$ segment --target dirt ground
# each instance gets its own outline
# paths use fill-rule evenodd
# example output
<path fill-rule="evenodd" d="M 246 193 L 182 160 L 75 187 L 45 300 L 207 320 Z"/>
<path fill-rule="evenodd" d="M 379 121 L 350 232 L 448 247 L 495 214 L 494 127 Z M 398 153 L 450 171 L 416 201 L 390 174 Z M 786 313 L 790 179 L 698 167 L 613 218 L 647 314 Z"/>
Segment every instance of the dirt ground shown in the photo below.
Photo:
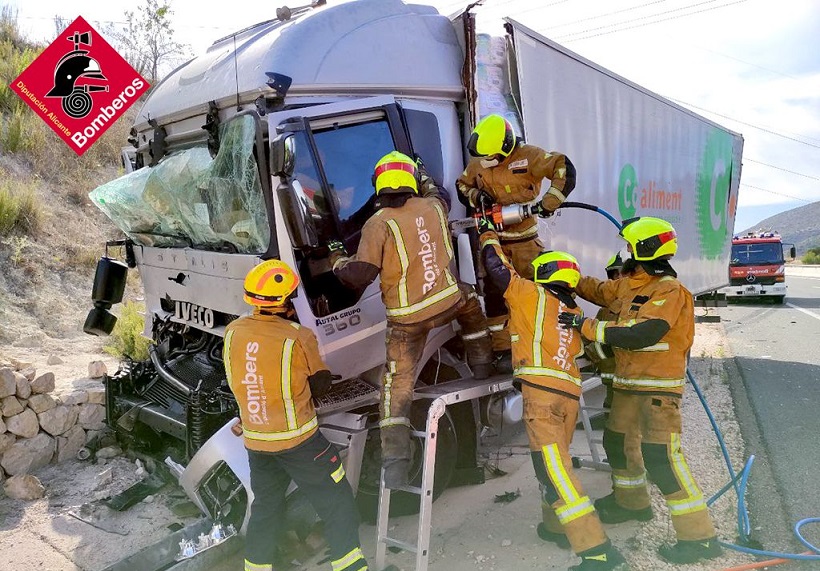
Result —
<path fill-rule="evenodd" d="M 167 535 L 169 525 L 194 521 L 176 516 L 169 507 L 182 501 L 179 490 L 170 487 L 123 513 L 114 512 L 94 499 L 96 477 L 107 468 L 113 468 L 114 482 L 108 487 L 113 494 L 137 481 L 135 463 L 120 456 L 103 466 L 75 461 L 43 469 L 37 474 L 48 491 L 44 499 L 32 502 L 0 499 L 0 551 L 4 556 L 3 569 L 73 570 L 97 571 Z M 540 541 L 534 530 L 540 516 L 539 495 L 524 434 L 519 428 L 504 436 L 503 443 L 485 442 L 483 460 L 507 473 L 482 485 L 447 490 L 434 505 L 430 571 L 564 569 L 578 561 L 571 553 Z M 742 464 L 743 448 L 722 364 L 726 342 L 721 324 L 698 324 L 692 366 L 725 435 L 735 466 Z M 728 551 L 720 560 L 701 565 L 670 566 L 655 557 L 656 546 L 675 538 L 665 505 L 656 490 L 653 498 L 656 519 L 643 525 L 634 523 L 605 527 L 613 542 L 623 551 L 635 571 L 721 569 L 751 560 L 746 556 Z M 684 448 L 697 480 L 708 498 L 729 480 L 705 413 L 690 386 L 684 401 Z M 92 382 L 86 378 L 88 361 L 102 358 L 113 371 L 117 363 L 99 351 L 99 340 L 89 337 L 72 345 L 36 348 L 4 347 L 0 353 L 36 364 L 39 370 L 54 370 L 64 390 Z M 711 508 L 721 537 L 730 540 L 735 537 L 735 502 L 728 494 Z M 583 468 L 579 475 L 587 493 L 595 499 L 610 492 L 609 473 Z M 294 553 L 294 569 L 322 569 L 323 549 L 302 549 Z M 417 517 L 410 516 L 391 520 L 391 535 L 414 542 Z M 372 564 L 375 551 L 375 526 L 364 524 L 359 528 L 364 550 Z M 388 553 L 388 561 L 408 571 L 414 568 L 412 554 Z M 572 453 L 583 458 L 591 457 L 583 431 L 577 431 Z M 221 564 L 209 567 L 213 571 L 241 569 L 241 556 L 235 556 Z M 522 495 L 510 503 L 494 503 L 495 496 L 518 491 Z M 51 367 L 45 364 L 48 354 L 57 354 L 65 363 Z M 587 397 L 593 407 L 601 398 L 600 389 Z M 69 511 L 103 528 L 75 519 Z"/>

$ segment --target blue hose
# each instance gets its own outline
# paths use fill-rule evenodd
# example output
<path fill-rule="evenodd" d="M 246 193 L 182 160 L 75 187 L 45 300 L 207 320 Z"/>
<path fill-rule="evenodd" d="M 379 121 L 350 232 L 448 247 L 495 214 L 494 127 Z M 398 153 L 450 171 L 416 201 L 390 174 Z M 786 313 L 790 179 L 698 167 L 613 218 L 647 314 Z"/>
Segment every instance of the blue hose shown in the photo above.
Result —
<path fill-rule="evenodd" d="M 622 225 L 615 217 L 605 210 L 597 206 L 579 202 L 570 202 L 563 202 L 558 208 L 579 208 L 588 210 L 599 213 L 612 222 L 617 227 L 619 231 L 622 229 Z"/>
<path fill-rule="evenodd" d="M 722 495 L 731 488 L 734 488 L 738 498 L 738 531 L 740 538 L 743 542 L 749 542 L 751 529 L 748 511 L 745 502 L 745 494 L 752 465 L 755 458 L 752 454 L 740 474 L 736 474 L 730 460 L 723 436 L 698 384 L 689 370 L 687 368 L 687 376 L 708 416 L 721 448 L 726 465 L 732 480 L 707 501 L 707 505 L 711 505 Z M 784 553 L 751 548 L 721 541 L 721 545 L 726 548 L 753 555 L 805 561 L 820 561 L 820 549 L 812 544 L 804 538 L 801 532 L 802 526 L 811 523 L 820 523 L 820 518 L 815 517 L 801 520 L 794 526 L 794 532 L 799 541 L 816 554 L 798 554 Z"/>

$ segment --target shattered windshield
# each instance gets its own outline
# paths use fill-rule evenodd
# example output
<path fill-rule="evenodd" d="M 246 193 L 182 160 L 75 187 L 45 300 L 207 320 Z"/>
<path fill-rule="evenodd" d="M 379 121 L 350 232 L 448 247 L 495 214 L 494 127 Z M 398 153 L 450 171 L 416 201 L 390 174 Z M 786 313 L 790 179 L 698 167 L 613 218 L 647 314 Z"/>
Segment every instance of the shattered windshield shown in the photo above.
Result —
<path fill-rule="evenodd" d="M 756 244 L 738 244 L 732 246 L 732 254 L 731 265 L 737 265 L 760 264 L 769 264 L 784 263 L 781 244 L 775 243 L 758 243 Z"/>
<path fill-rule="evenodd" d="M 212 158 L 205 144 L 173 153 L 163 158 L 155 167 L 143 168 L 101 186 L 90 193 L 91 200 L 124 232 L 138 244 L 149 246 L 227 250 L 242 253 L 264 253 L 269 247 L 270 231 L 263 194 L 253 150 L 256 142 L 256 122 L 252 115 L 244 115 L 220 125 L 220 146 L 217 155 Z"/>

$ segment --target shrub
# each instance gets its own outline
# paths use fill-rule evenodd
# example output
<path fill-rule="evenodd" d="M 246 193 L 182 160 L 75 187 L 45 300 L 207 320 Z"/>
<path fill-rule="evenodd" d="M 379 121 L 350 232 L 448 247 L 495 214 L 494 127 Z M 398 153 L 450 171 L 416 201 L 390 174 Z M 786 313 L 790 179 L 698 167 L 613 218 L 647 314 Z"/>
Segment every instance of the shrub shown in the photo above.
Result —
<path fill-rule="evenodd" d="M 803 256 L 802 261 L 803 264 L 814 265 L 820 265 L 820 248 L 812 248 Z"/>
<path fill-rule="evenodd" d="M 13 189 L 10 179 L 0 178 L 0 235 L 6 236 L 16 229 L 29 234 L 35 233 L 39 228 L 42 216 L 40 205 L 31 186 L 17 184 Z M 0 170 L 0 177 L 4 174 Z"/>
<path fill-rule="evenodd" d="M 144 327 L 144 316 L 145 308 L 144 304 L 127 301 L 122 304 L 119 317 L 104 349 L 108 353 L 117 357 L 126 356 L 138 361 L 147 359 L 150 341 L 141 335 Z"/>

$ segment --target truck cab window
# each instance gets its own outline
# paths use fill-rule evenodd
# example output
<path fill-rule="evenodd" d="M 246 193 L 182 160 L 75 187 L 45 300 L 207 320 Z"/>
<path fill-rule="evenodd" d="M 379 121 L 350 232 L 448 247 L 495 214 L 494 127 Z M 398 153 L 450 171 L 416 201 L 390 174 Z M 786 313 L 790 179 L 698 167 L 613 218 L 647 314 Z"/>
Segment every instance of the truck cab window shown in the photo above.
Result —
<path fill-rule="evenodd" d="M 371 180 L 374 166 L 380 158 L 395 148 L 389 126 L 386 120 L 377 120 L 314 131 L 314 138 L 327 180 L 334 209 L 338 214 L 340 238 L 350 253 L 357 251 L 362 226 L 373 213 L 374 191 Z"/>
<path fill-rule="evenodd" d="M 782 247 L 779 243 L 760 243 L 756 244 L 740 244 L 732 246 L 731 264 L 736 265 L 761 264 L 776 264 L 784 262 Z"/>
<path fill-rule="evenodd" d="M 421 158 L 429 175 L 440 184 L 453 181 L 444 181 L 444 173 L 441 138 L 438 120 L 434 114 L 430 112 L 410 109 L 405 109 L 404 113 L 410 137 L 414 150 Z"/>

